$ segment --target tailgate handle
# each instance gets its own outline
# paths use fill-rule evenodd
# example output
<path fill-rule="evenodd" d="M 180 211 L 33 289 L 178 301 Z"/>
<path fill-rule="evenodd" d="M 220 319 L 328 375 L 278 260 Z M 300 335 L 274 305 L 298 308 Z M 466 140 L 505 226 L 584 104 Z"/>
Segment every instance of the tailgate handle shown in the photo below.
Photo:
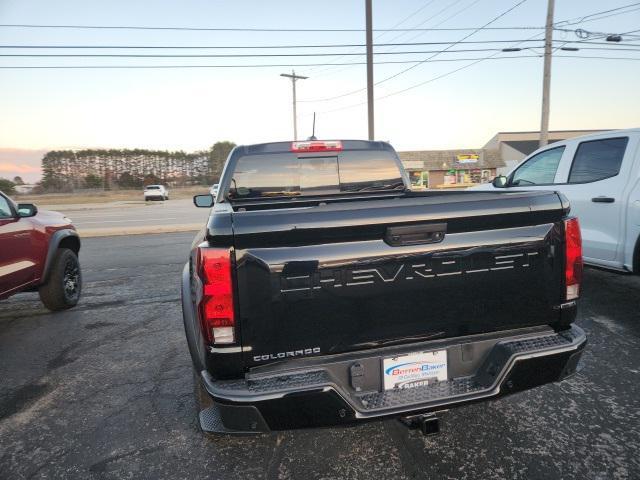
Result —
<path fill-rule="evenodd" d="M 388 227 L 385 236 L 385 242 L 392 246 L 401 246 L 422 244 L 435 243 L 441 242 L 444 238 L 446 233 L 447 227 L 447 223 L 439 223 L 435 224 L 429 224 L 413 225 L 393 227 Z"/>

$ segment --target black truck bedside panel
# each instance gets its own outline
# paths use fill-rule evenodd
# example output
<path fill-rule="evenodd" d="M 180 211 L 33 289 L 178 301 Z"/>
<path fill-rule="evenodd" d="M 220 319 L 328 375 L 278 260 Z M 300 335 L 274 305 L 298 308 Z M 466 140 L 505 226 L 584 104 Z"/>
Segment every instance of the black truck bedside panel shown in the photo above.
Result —
<path fill-rule="evenodd" d="M 190 350 L 207 395 L 215 402 L 201 414 L 201 425 L 205 431 L 228 432 L 345 424 L 387 415 L 423 412 L 492 397 L 562 379 L 574 372 L 587 338 L 574 324 L 582 265 L 578 222 L 570 217 L 567 199 L 555 192 L 410 191 L 407 175 L 391 146 L 383 142 L 347 141 L 307 141 L 236 147 L 227 160 L 208 224 L 196 237 L 183 278 L 183 311 Z M 395 358 L 421 364 L 428 351 L 441 360 L 445 372 L 422 381 L 386 384 L 382 368 Z M 395 390 L 406 385 L 412 390 L 405 394 Z M 546 373 L 536 371 L 536 365 L 545 365 Z"/>

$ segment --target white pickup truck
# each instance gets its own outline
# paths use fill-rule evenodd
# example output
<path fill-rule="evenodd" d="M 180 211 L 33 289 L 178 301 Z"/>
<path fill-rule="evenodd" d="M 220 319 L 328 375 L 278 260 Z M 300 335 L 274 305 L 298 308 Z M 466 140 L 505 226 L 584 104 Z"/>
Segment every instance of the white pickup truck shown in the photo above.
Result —
<path fill-rule="evenodd" d="M 590 264 L 623 271 L 640 273 L 640 127 L 589 135 L 553 143 L 533 152 L 506 176 L 497 176 L 491 184 L 472 187 L 478 190 L 504 189 L 513 190 L 554 190 L 563 193 L 570 201 L 572 214 L 579 218 L 582 230 L 584 261 Z"/>

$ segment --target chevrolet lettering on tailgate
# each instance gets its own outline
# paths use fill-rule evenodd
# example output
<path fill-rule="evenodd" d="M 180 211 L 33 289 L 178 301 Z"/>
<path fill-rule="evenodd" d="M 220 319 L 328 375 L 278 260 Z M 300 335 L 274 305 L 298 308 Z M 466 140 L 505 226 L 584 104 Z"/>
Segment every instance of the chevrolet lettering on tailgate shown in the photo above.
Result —
<path fill-rule="evenodd" d="M 281 278 L 281 293 L 302 292 L 312 290 L 318 290 L 324 287 L 331 288 L 350 287 L 377 284 L 389 284 L 404 280 L 407 281 L 467 274 L 484 273 L 530 267 L 535 257 L 540 255 L 535 251 L 521 253 L 496 255 L 488 262 L 475 258 L 471 263 L 465 258 L 452 258 L 432 260 L 428 263 L 405 263 L 385 269 L 381 268 L 355 269 L 348 270 L 334 269 L 329 269 L 310 275 L 285 276 Z M 464 268 L 464 264 L 472 264 L 471 268 Z"/>

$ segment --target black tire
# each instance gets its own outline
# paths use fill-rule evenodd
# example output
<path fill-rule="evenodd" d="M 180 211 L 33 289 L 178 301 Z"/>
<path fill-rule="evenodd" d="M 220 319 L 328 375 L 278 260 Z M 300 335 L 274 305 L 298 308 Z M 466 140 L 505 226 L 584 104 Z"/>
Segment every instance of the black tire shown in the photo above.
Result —
<path fill-rule="evenodd" d="M 82 284 L 82 278 L 79 261 L 77 256 L 71 249 L 61 248 L 56 251 L 47 282 L 39 287 L 39 295 L 42 302 L 46 308 L 52 311 L 64 310 L 75 306 L 78 302 L 80 297 Z"/>

